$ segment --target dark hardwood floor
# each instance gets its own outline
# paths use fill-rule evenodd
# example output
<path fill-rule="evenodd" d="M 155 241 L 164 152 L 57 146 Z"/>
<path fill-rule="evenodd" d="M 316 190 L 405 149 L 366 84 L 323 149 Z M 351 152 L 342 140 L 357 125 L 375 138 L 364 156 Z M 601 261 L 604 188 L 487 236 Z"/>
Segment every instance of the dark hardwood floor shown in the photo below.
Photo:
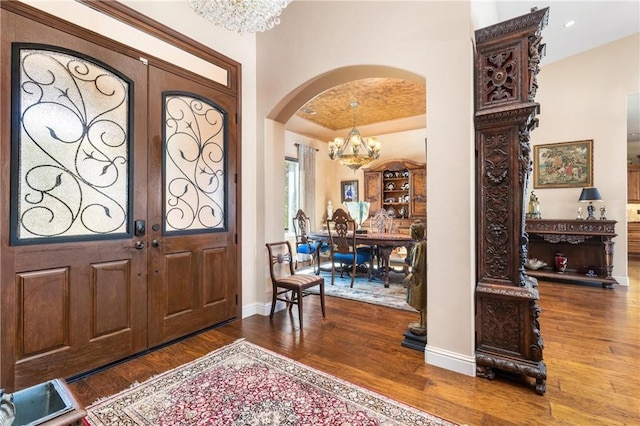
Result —
<path fill-rule="evenodd" d="M 416 314 L 337 298 L 327 298 L 327 317 L 323 320 L 317 299 L 309 298 L 305 308 L 304 331 L 299 331 L 296 315 L 282 310 L 271 321 L 268 317 L 256 316 L 230 323 L 73 382 L 69 386 L 83 404 L 88 405 L 97 399 L 118 392 L 130 385 L 194 359 L 241 337 L 313 367 L 420 409 L 462 424 L 475 425 L 640 425 L 640 258 L 634 258 L 629 265 L 630 286 L 607 290 L 597 286 L 540 282 L 541 329 L 544 340 L 544 354 L 548 375 L 546 395 L 536 395 L 528 381 L 518 378 L 500 377 L 493 381 L 459 374 L 424 364 L 423 353 L 400 346 L 408 322 L 416 321 Z"/>

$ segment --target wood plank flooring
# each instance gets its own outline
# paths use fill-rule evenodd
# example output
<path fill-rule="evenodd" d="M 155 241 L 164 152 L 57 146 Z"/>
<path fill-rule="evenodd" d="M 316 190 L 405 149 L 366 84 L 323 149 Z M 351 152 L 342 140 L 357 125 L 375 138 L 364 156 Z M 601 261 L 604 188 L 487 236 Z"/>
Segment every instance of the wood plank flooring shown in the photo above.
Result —
<path fill-rule="evenodd" d="M 547 391 L 543 396 L 537 395 L 526 379 L 501 376 L 493 381 L 459 374 L 424 364 L 423 353 L 401 346 L 403 332 L 416 315 L 408 312 L 331 297 L 327 299 L 327 319 L 322 318 L 317 298 L 308 298 L 305 306 L 304 331 L 298 329 L 297 315 L 281 310 L 271 321 L 268 317 L 256 316 L 233 322 L 72 382 L 70 387 L 84 405 L 88 405 L 97 399 L 118 392 L 130 385 L 194 359 L 240 338 L 295 359 L 305 364 L 415 407 L 462 424 L 479 425 L 640 425 L 640 257 L 635 257 L 629 264 L 630 286 L 607 290 L 597 286 L 540 282 L 541 329 L 544 340 L 544 357 L 548 372 Z"/>

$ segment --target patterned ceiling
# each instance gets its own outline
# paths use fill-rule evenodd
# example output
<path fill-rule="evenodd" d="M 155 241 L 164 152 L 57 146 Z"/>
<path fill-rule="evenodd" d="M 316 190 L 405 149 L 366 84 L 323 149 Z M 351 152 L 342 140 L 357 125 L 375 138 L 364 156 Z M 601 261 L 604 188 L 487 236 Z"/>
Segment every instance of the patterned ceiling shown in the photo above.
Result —
<path fill-rule="evenodd" d="M 353 127 L 354 115 L 350 106 L 351 102 L 357 102 L 359 106 L 355 109 L 356 115 L 356 125 L 360 126 L 422 115 L 426 114 L 426 86 L 408 80 L 385 78 L 368 78 L 353 81 L 336 86 L 322 93 L 308 102 L 297 112 L 297 116 L 333 131 Z"/>

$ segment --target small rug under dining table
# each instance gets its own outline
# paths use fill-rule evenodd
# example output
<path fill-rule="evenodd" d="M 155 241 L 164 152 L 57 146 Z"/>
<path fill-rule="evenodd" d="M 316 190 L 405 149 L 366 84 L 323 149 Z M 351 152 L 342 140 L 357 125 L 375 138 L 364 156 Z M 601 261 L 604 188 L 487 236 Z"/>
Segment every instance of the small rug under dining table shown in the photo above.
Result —
<path fill-rule="evenodd" d="M 377 277 L 372 280 L 368 279 L 366 274 L 357 274 L 352 288 L 350 275 L 346 272 L 341 279 L 339 272 L 336 272 L 334 285 L 331 285 L 331 272 L 323 269 L 320 274 L 325 280 L 325 296 L 336 297 L 363 302 L 407 311 L 417 313 L 415 309 L 406 302 L 407 294 L 407 289 L 405 285 L 402 281 L 406 275 L 392 271 L 388 287 L 385 287 L 384 277 Z M 300 269 L 297 273 L 305 273 L 310 274 L 314 273 L 312 268 Z M 315 287 L 307 290 L 311 293 L 317 294 L 319 290 Z"/>
<path fill-rule="evenodd" d="M 157 376 L 114 395 L 98 401 L 87 408 L 86 425 L 322 425 L 442 425 L 456 425 L 449 421 L 414 408 L 350 383 L 248 342 L 242 339 L 212 352 L 199 359 Z"/>

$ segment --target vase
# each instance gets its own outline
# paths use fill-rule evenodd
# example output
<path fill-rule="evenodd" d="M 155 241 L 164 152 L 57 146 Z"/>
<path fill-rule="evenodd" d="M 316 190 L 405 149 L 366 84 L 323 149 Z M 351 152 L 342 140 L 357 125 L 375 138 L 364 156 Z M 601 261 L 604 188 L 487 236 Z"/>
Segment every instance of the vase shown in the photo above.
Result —
<path fill-rule="evenodd" d="M 554 260 L 555 270 L 560 273 L 564 273 L 566 269 L 567 265 L 567 257 L 561 252 L 556 252 L 554 258 Z"/>

